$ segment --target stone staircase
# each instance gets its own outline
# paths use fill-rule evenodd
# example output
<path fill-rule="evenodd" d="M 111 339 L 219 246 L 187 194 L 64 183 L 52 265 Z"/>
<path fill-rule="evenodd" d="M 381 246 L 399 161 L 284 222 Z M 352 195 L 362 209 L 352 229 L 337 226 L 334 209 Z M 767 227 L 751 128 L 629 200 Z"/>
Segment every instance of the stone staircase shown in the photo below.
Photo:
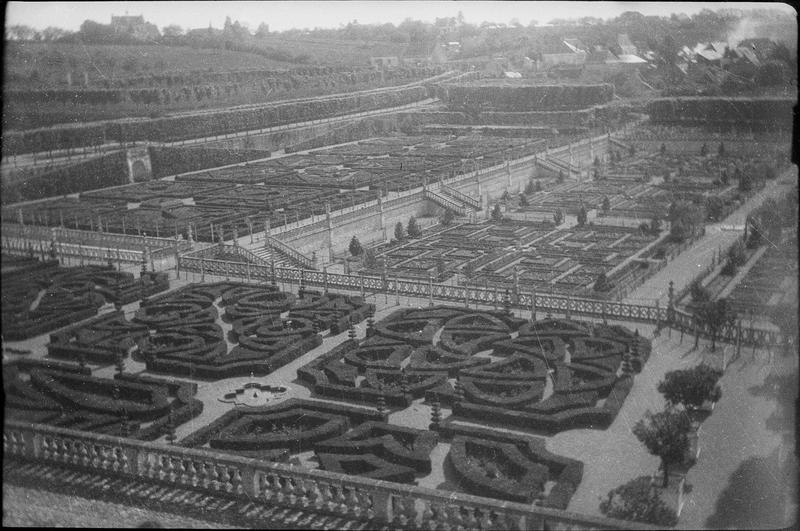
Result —
<path fill-rule="evenodd" d="M 249 251 L 263 263 L 269 265 L 274 262 L 275 267 L 292 268 L 297 267 L 297 264 L 285 255 L 272 248 L 261 246 L 259 247 L 249 249 Z"/>
<path fill-rule="evenodd" d="M 480 199 L 476 199 L 470 196 L 456 190 L 443 184 L 439 190 L 451 198 L 477 211 L 482 210 Z"/>
<path fill-rule="evenodd" d="M 423 193 L 424 194 L 424 198 L 429 200 L 443 208 L 453 211 L 457 216 L 467 216 L 467 208 L 465 204 L 451 196 L 446 197 L 446 196 L 436 193 L 429 189 L 425 189 Z"/>
<path fill-rule="evenodd" d="M 143 478 L 113 476 L 54 465 L 15 459 L 5 456 L 3 462 L 3 482 L 35 489 L 52 491 L 67 495 L 113 502 L 163 512 L 174 513 L 202 520 L 244 527 L 252 527 L 264 529 L 313 529 L 338 530 L 389 529 L 385 526 L 368 520 L 355 520 L 351 518 L 307 510 L 269 505 L 256 500 L 247 502 L 201 491 L 160 484 Z M 13 507 L 4 507 L 4 512 L 13 511 Z M 125 526 L 126 522 L 119 522 L 120 526 Z"/>
<path fill-rule="evenodd" d="M 630 144 L 624 142 L 616 138 L 612 137 L 610 139 L 610 143 L 611 145 L 619 148 L 625 152 L 626 154 L 629 152 L 630 148 Z"/>

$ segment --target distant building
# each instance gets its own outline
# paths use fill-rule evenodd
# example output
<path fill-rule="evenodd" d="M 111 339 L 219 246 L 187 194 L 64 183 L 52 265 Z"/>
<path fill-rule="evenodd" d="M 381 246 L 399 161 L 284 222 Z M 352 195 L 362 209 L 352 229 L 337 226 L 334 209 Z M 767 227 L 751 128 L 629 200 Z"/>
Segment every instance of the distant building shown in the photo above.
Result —
<path fill-rule="evenodd" d="M 563 40 L 554 40 L 540 45 L 538 50 L 543 66 L 547 67 L 563 65 L 569 65 L 576 66 L 583 65 L 587 59 L 587 52 L 578 39 L 565 39 Z"/>
<path fill-rule="evenodd" d="M 158 38 L 160 35 L 158 28 L 153 24 L 145 21 L 143 15 L 135 16 L 116 16 L 112 15 L 111 20 L 111 29 L 115 34 L 124 35 L 128 35 L 139 40 L 150 40 Z"/>
<path fill-rule="evenodd" d="M 458 55 L 461 51 L 461 43 L 457 41 L 452 41 L 445 43 L 444 48 L 449 58 L 450 57 Z"/>
<path fill-rule="evenodd" d="M 377 68 L 394 68 L 400 66 L 400 59 L 396 56 L 385 56 L 381 57 L 370 57 L 370 66 Z"/>

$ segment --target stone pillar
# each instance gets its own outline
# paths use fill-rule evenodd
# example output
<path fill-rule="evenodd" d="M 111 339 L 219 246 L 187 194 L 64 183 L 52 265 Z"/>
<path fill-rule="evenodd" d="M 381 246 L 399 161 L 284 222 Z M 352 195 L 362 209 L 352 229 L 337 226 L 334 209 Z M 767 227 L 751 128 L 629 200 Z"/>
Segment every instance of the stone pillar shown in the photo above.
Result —
<path fill-rule="evenodd" d="M 325 208 L 326 224 L 327 242 L 329 253 L 329 261 L 333 262 L 334 258 L 334 254 L 332 232 L 332 223 L 330 211 L 330 203 L 326 201 Z"/>
<path fill-rule="evenodd" d="M 386 232 L 385 217 L 382 197 L 379 192 L 377 199 L 380 221 L 380 227 L 382 232 L 383 240 L 386 241 L 387 237 Z"/>
<path fill-rule="evenodd" d="M 516 264 L 513 269 L 513 287 L 514 301 L 517 302 L 519 301 L 519 283 L 518 270 Z"/>

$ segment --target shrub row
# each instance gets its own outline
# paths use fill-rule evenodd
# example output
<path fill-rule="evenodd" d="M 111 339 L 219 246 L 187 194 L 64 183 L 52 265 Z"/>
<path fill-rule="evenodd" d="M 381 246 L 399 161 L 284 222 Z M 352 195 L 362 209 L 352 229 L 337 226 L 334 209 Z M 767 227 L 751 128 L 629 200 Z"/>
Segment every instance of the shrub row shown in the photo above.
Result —
<path fill-rule="evenodd" d="M 4 183 L 2 187 L 2 204 L 8 204 L 76 193 L 125 184 L 129 182 L 128 172 L 124 152 L 119 151 L 36 175 L 14 182 Z"/>
<path fill-rule="evenodd" d="M 322 453 L 359 455 L 372 454 L 394 464 L 413 468 L 418 474 L 429 474 L 431 470 L 430 454 L 438 441 L 438 436 L 435 432 L 388 424 L 381 422 L 370 421 L 361 424 L 339 437 L 326 440 L 315 445 L 315 452 Z"/>
<path fill-rule="evenodd" d="M 610 391 L 603 407 L 586 407 L 587 398 L 593 398 L 585 393 L 570 393 L 557 400 L 557 412 L 540 412 L 533 409 L 520 411 L 463 402 L 458 402 L 453 405 L 454 414 L 470 419 L 479 420 L 490 423 L 501 423 L 520 428 L 551 433 L 555 433 L 569 429 L 591 428 L 596 429 L 605 429 L 613 422 L 632 386 L 632 377 L 624 376 L 617 379 Z M 542 409 L 546 408 L 550 398 L 537 405 Z"/>
<path fill-rule="evenodd" d="M 414 479 L 414 469 L 405 466 L 390 463 L 372 454 L 358 455 L 346 455 L 322 453 L 318 453 L 321 469 L 345 475 L 357 475 L 364 478 L 401 483 L 412 483 Z"/>
<path fill-rule="evenodd" d="M 548 468 L 529 460 L 512 444 L 501 442 L 462 436 L 457 436 L 453 439 L 447 458 L 455 471 L 458 481 L 467 491 L 485 496 L 507 500 L 519 503 L 531 503 L 542 491 L 549 478 Z M 488 472 L 473 464 L 477 458 L 471 453 L 482 447 L 484 453 L 492 456 L 495 460 L 485 463 L 488 468 L 498 460 L 502 460 L 508 469 L 513 469 L 516 477 L 509 477 L 498 473 L 498 477 L 490 477 Z"/>
<path fill-rule="evenodd" d="M 295 413 L 310 412 L 316 415 L 323 415 L 340 417 L 344 419 L 348 425 L 355 425 L 371 421 L 387 422 L 387 414 L 381 414 L 374 410 L 340 404 L 292 398 L 274 405 L 256 409 L 251 408 L 245 409 L 236 408 L 232 410 L 186 437 L 179 442 L 180 446 L 195 448 L 204 446 L 221 433 L 230 425 L 246 415 L 275 415 L 280 414 L 287 415 Z"/>
<path fill-rule="evenodd" d="M 483 84 L 476 82 L 463 85 L 446 85 L 444 100 L 450 109 L 459 110 L 465 107 L 483 111 L 489 109 L 501 111 L 542 111 L 568 109 L 582 109 L 610 101 L 614 94 L 613 85 L 607 84 L 583 85 L 511 85 Z"/>
<path fill-rule="evenodd" d="M 511 444 L 517 447 L 525 457 L 535 462 L 545 464 L 548 468 L 550 475 L 556 482 L 548 495 L 543 501 L 542 505 L 559 509 L 565 510 L 572 496 L 582 480 L 583 468 L 583 462 L 554 454 L 547 450 L 545 441 L 540 438 L 507 433 L 474 426 L 462 425 L 445 422 L 439 431 L 440 436 L 450 439 L 459 436 L 488 441 L 495 441 Z"/>
<path fill-rule="evenodd" d="M 157 178 L 214 167 L 242 163 L 254 160 L 267 158 L 271 155 L 270 151 L 251 149 L 231 149 L 200 147 L 152 147 L 148 148 L 151 162 L 153 178 Z"/>
<path fill-rule="evenodd" d="M 100 316 L 87 323 L 50 334 L 50 341 L 47 347 L 49 356 L 68 359 L 76 361 L 83 357 L 88 361 L 103 364 L 113 363 L 120 356 L 127 356 L 130 349 L 148 335 L 147 327 L 125 321 L 123 312 L 119 311 Z"/>
<path fill-rule="evenodd" d="M 771 129 L 787 130 L 792 128 L 793 108 L 796 102 L 788 98 L 725 98 L 703 97 L 659 98 L 649 102 L 646 110 L 653 123 L 670 123 L 690 125 L 710 125 L 722 123 L 734 123 L 737 127 L 758 126 L 765 126 Z"/>

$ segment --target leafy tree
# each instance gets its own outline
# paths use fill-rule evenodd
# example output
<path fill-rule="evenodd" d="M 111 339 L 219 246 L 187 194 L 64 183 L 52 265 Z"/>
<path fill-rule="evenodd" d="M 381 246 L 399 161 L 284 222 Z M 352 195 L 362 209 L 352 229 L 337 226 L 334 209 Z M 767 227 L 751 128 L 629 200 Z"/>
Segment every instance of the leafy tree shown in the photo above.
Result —
<path fill-rule="evenodd" d="M 436 263 L 437 281 L 439 282 L 443 281 L 446 271 L 446 265 L 444 260 L 441 256 L 436 259 Z"/>
<path fill-rule="evenodd" d="M 753 179 L 749 172 L 746 173 L 741 173 L 741 174 L 738 180 L 738 190 L 742 192 L 751 192 L 754 186 Z M 737 167 L 737 171 L 741 171 L 738 169 Z"/>
<path fill-rule="evenodd" d="M 711 221 L 720 221 L 722 218 L 724 206 L 724 202 L 721 197 L 717 196 L 708 196 L 706 199 L 706 205 L 707 219 Z"/>
<path fill-rule="evenodd" d="M 363 249 L 358 238 L 354 235 L 351 240 L 349 244 L 349 251 L 352 256 L 359 256 L 363 253 Z"/>
<path fill-rule="evenodd" d="M 602 272 L 598 274 L 598 275 L 593 287 L 594 291 L 603 292 L 610 290 L 612 286 L 608 280 L 606 274 Z"/>
<path fill-rule="evenodd" d="M 407 233 L 410 238 L 419 238 L 422 234 L 422 232 L 418 225 L 416 220 L 414 216 L 410 216 L 407 226 Z"/>
<path fill-rule="evenodd" d="M 726 300 L 723 298 L 713 301 L 707 301 L 700 306 L 695 312 L 695 314 L 701 324 L 707 327 L 710 333 L 712 342 L 711 351 L 715 351 L 716 341 L 719 333 L 725 325 L 730 323 L 733 320 L 734 316 Z"/>
<path fill-rule="evenodd" d="M 718 381 L 722 376 L 722 371 L 717 370 L 704 363 L 692 368 L 667 372 L 664 378 L 657 386 L 658 391 L 663 394 L 667 402 L 673 406 L 680 404 L 687 409 L 695 409 L 701 407 L 706 400 L 718 401 L 721 396 L 721 391 L 718 385 Z"/>
<path fill-rule="evenodd" d="M 798 333 L 798 308 L 795 300 L 794 303 L 782 302 L 772 307 L 769 313 L 770 321 L 778 327 L 781 333 L 783 341 L 783 349 L 785 354 L 789 352 L 789 348 L 791 344 L 796 344 Z"/>
<path fill-rule="evenodd" d="M 451 225 L 454 220 L 455 216 L 452 210 L 446 208 L 441 222 L 444 226 L 448 226 Z"/>
<path fill-rule="evenodd" d="M 120 375 L 124 373 L 125 367 L 125 363 L 123 355 L 120 353 L 118 353 L 115 358 L 115 366 L 118 374 Z"/>
<path fill-rule="evenodd" d="M 577 220 L 578 226 L 582 227 L 586 224 L 587 218 L 587 212 L 584 206 L 582 204 L 577 215 Z"/>
<path fill-rule="evenodd" d="M 686 201 L 679 201 L 674 203 L 670 206 L 669 217 L 671 225 L 671 236 L 674 241 L 682 241 L 695 234 L 697 230 L 701 227 L 704 219 L 703 209 L 693 203 Z"/>
<path fill-rule="evenodd" d="M 743 243 L 738 239 L 728 250 L 728 258 L 731 263 L 736 267 L 742 266 L 746 261 L 746 256 L 745 247 Z"/>
<path fill-rule="evenodd" d="M 526 194 L 531 194 L 535 191 L 535 187 L 533 179 L 529 180 L 525 187 L 524 192 Z"/>
<path fill-rule="evenodd" d="M 168 417 L 168 421 L 164 429 L 166 433 L 166 439 L 172 446 L 177 439 L 175 422 L 172 410 L 169 411 Z"/>
<path fill-rule="evenodd" d="M 397 241 L 403 241 L 405 238 L 405 234 L 403 226 L 401 222 L 397 222 L 395 226 L 394 232 L 394 236 Z"/>
<path fill-rule="evenodd" d="M 496 203 L 491 213 L 491 217 L 492 221 L 501 221 L 503 217 L 499 203 Z"/>
<path fill-rule="evenodd" d="M 377 261 L 374 250 L 370 249 L 366 249 L 363 254 L 363 263 L 365 267 L 372 269 L 376 268 L 378 264 Z"/>
<path fill-rule="evenodd" d="M 700 303 L 704 303 L 710 300 L 710 292 L 705 288 L 701 284 L 699 280 L 694 280 L 690 286 L 690 295 L 693 302 Z"/>
<path fill-rule="evenodd" d="M 35 39 L 37 32 L 34 28 L 24 25 L 14 25 L 10 26 L 7 26 L 5 30 L 5 40 L 10 40 L 27 41 Z"/>
<path fill-rule="evenodd" d="M 462 272 L 464 276 L 468 279 L 470 279 L 474 276 L 475 270 L 474 266 L 471 261 L 465 263 L 462 269 Z"/>
<path fill-rule="evenodd" d="M 662 463 L 663 477 L 663 486 L 667 487 L 669 478 L 669 468 L 673 465 L 682 463 L 690 444 L 688 436 L 692 429 L 690 419 L 684 412 L 671 409 L 667 409 L 661 412 L 654 414 L 647 410 L 644 418 L 635 424 L 632 431 L 637 438 L 643 443 L 650 453 L 660 458 Z"/>
<path fill-rule="evenodd" d="M 610 209 L 610 202 L 609 197 L 605 196 L 602 201 L 602 205 L 601 208 L 603 212 L 608 212 Z"/>
<path fill-rule="evenodd" d="M 178 25 L 169 25 L 163 28 L 162 34 L 165 39 L 172 39 L 177 38 L 183 35 L 183 29 Z"/>
<path fill-rule="evenodd" d="M 678 521 L 676 513 L 663 501 L 657 488 L 653 486 L 650 476 L 640 476 L 610 491 L 605 499 L 601 501 L 600 510 L 606 517 L 641 522 L 663 527 L 671 527 L 676 525 Z"/>
<path fill-rule="evenodd" d="M 661 222 L 660 218 L 656 217 L 653 217 L 650 223 L 649 230 L 650 233 L 654 235 L 658 235 L 661 231 Z"/>

